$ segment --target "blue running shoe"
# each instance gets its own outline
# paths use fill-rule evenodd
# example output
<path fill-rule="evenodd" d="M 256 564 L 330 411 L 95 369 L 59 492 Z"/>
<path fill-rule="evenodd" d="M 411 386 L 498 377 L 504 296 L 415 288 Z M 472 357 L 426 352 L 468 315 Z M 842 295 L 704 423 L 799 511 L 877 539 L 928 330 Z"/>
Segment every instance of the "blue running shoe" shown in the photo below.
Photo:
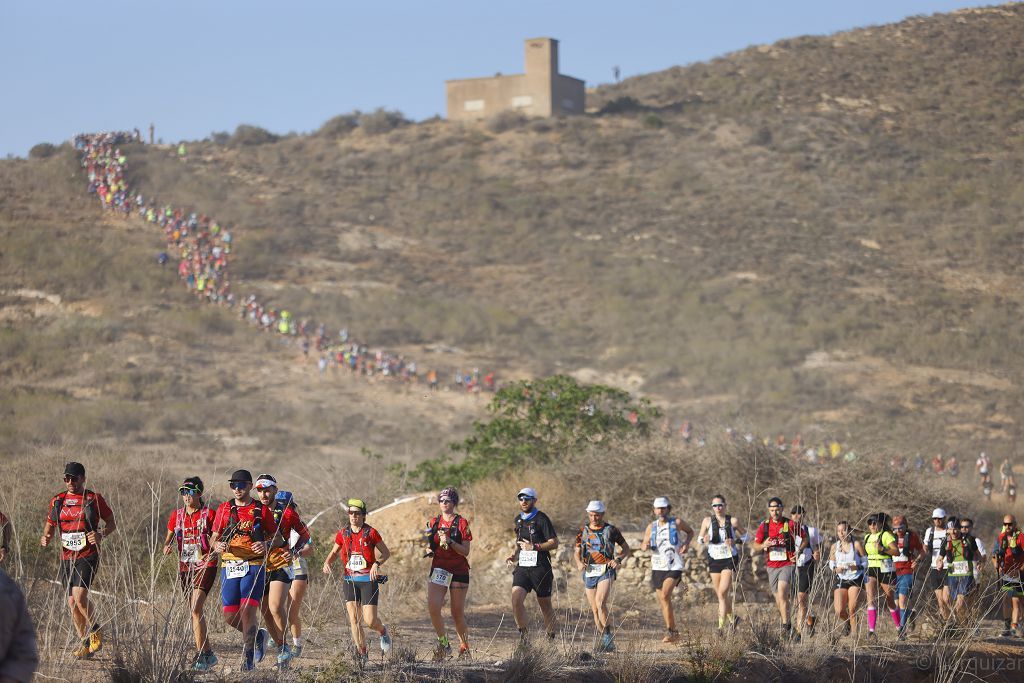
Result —
<path fill-rule="evenodd" d="M 279 649 L 277 656 L 277 661 L 278 665 L 286 665 L 293 657 L 293 655 L 290 648 L 287 644 L 283 644 Z"/>
<path fill-rule="evenodd" d="M 611 633 L 605 632 L 602 636 L 601 649 L 606 652 L 613 652 L 614 650 L 613 637 Z"/>
<path fill-rule="evenodd" d="M 251 671 L 255 669 L 254 656 L 254 652 L 250 651 L 245 651 L 243 662 L 241 666 L 241 671 L 246 672 Z"/>
<path fill-rule="evenodd" d="M 254 663 L 258 663 L 264 659 L 266 640 L 268 636 L 268 631 L 263 628 L 259 628 L 255 640 Z"/>

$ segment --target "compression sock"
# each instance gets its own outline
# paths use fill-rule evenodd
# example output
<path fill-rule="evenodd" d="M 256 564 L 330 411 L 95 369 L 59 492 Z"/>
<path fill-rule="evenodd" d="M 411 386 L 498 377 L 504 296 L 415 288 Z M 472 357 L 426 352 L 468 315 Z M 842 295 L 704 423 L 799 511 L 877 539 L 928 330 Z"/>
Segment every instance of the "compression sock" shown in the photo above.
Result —
<path fill-rule="evenodd" d="M 447 635 L 438 636 L 438 640 L 439 644 L 443 647 L 449 647 L 450 645 Z"/>
<path fill-rule="evenodd" d="M 873 632 L 875 630 L 877 619 L 877 612 L 876 608 L 872 606 L 868 608 L 867 612 L 869 631 Z"/>
<path fill-rule="evenodd" d="M 895 626 L 899 629 L 901 624 L 901 619 L 900 612 L 896 610 L 890 610 L 890 615 L 892 619 Z"/>

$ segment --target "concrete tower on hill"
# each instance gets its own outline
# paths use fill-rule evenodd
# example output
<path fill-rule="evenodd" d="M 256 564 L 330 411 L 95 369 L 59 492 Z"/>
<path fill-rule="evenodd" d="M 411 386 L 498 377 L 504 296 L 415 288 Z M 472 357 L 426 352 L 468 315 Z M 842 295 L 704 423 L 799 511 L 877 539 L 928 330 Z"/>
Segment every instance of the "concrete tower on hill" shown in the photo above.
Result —
<path fill-rule="evenodd" d="M 551 38 L 534 38 L 525 41 L 525 74 L 497 75 L 493 77 L 446 81 L 447 115 L 448 120 L 477 120 L 487 118 L 501 111 L 512 110 L 531 116 L 549 117 L 555 115 L 584 113 L 585 97 L 584 81 L 558 73 L 558 41 Z"/>

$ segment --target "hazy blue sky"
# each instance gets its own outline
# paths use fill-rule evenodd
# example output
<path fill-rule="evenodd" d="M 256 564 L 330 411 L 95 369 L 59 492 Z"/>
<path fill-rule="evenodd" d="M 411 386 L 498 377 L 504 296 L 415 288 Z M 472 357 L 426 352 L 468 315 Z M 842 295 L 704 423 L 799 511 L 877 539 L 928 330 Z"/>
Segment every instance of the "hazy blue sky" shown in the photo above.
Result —
<path fill-rule="evenodd" d="M 313 130 L 331 116 L 356 109 L 394 108 L 417 120 L 444 113 L 444 80 L 522 72 L 524 38 L 549 36 L 560 40 L 561 71 L 593 85 L 611 82 L 613 65 L 621 67 L 622 78 L 711 58 L 755 44 L 806 34 L 822 34 L 978 4 L 953 0 L 763 1 L 732 2 L 561 0 L 391 2 L 172 0 L 158 1 L 0 0 L 0 156 L 25 154 L 33 144 L 43 141 L 59 142 L 80 131 L 155 127 L 164 140 L 195 139 L 248 122 L 278 132 Z"/>

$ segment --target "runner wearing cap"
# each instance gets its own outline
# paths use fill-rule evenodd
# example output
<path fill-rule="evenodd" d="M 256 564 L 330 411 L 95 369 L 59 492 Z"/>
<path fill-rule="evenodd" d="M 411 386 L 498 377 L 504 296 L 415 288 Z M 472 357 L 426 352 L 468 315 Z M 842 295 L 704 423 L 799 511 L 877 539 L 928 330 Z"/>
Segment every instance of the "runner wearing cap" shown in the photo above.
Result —
<path fill-rule="evenodd" d="M 931 588 L 935 596 L 941 622 L 945 622 L 950 614 L 950 608 L 948 592 L 946 585 L 946 570 L 940 560 L 946 539 L 946 510 L 937 507 L 932 514 L 932 526 L 927 529 L 924 535 L 923 542 L 926 552 L 930 552 L 931 560 L 926 582 L 926 586 Z"/>
<path fill-rule="evenodd" d="M 206 506 L 202 498 L 204 486 L 200 477 L 189 477 L 178 487 L 183 504 L 169 516 L 163 551 L 163 555 L 170 555 L 176 547 L 179 558 L 179 585 L 190 604 L 193 633 L 198 654 L 193 666 L 194 671 L 207 671 L 217 664 L 217 659 L 207 639 L 207 624 L 204 611 L 205 603 L 217 575 L 217 563 L 210 544 L 215 512 Z"/>
<path fill-rule="evenodd" d="M 266 557 L 269 547 L 266 538 L 273 538 L 276 528 L 272 510 L 251 496 L 253 484 L 250 472 L 246 470 L 236 470 L 228 481 L 233 497 L 220 505 L 215 516 L 211 544 L 215 552 L 220 555 L 222 572 L 221 585 L 221 597 L 225 622 L 243 634 L 243 671 L 252 670 L 265 654 L 267 630 L 258 627 L 259 606 L 264 593 L 266 578 Z"/>
<path fill-rule="evenodd" d="M 733 581 L 740 562 L 738 546 L 746 540 L 746 533 L 736 518 L 726 513 L 726 499 L 722 494 L 714 495 L 711 502 L 712 514 L 702 520 L 698 540 L 702 545 L 706 544 L 708 567 L 719 604 L 718 628 L 722 629 L 728 624 L 734 631 L 740 619 L 733 613 L 732 594 Z"/>
<path fill-rule="evenodd" d="M 86 472 L 83 464 L 76 462 L 70 462 L 65 465 L 64 478 L 66 489 L 51 499 L 46 522 L 40 542 L 42 547 L 47 547 L 55 534 L 59 534 L 61 549 L 59 577 L 67 592 L 67 603 L 72 615 L 73 623 L 82 641 L 72 654 L 77 658 L 87 658 L 102 648 L 102 636 L 99 624 L 94 620 L 92 606 L 88 596 L 89 589 L 98 569 L 101 541 L 117 529 L 112 511 L 102 495 L 86 489 Z M 102 529 L 98 526 L 101 519 L 104 525 Z"/>
<path fill-rule="evenodd" d="M 993 547 L 992 562 L 1000 581 L 1001 603 L 1004 628 L 1000 635 L 1004 637 L 1011 636 L 1015 630 L 1019 636 L 1024 636 L 1024 624 L 1021 620 L 1024 603 L 1024 581 L 1021 574 L 1024 569 L 1024 535 L 1017 526 L 1016 518 L 1010 514 L 1003 515 L 1001 530 Z"/>
<path fill-rule="evenodd" d="M 767 557 L 766 562 L 770 588 L 780 614 L 783 636 L 793 636 L 796 641 L 800 639 L 799 633 L 793 633 L 790 621 L 790 587 L 794 578 L 796 555 L 802 552 L 805 539 L 797 534 L 792 521 L 783 516 L 783 501 L 777 497 L 772 497 L 768 503 L 768 518 L 759 525 L 752 548 L 757 552 L 765 552 Z"/>
<path fill-rule="evenodd" d="M 511 597 L 514 617 L 522 640 L 526 638 L 527 624 L 525 601 L 529 592 L 535 591 L 538 604 L 543 615 L 547 637 L 553 639 L 555 635 L 555 616 L 551 598 L 552 593 L 553 573 L 549 553 L 556 549 L 559 543 L 553 524 L 547 515 L 536 508 L 537 493 L 535 489 L 527 487 L 520 490 L 517 495 L 520 511 L 513 520 L 516 537 L 514 550 L 506 559 L 506 565 L 514 566 Z"/>
<path fill-rule="evenodd" d="M 390 553 L 378 531 L 365 523 L 367 511 L 365 503 L 360 499 L 350 498 L 347 503 L 348 524 L 336 535 L 333 547 L 324 562 L 323 573 L 330 576 L 332 562 L 340 553 L 343 565 L 343 592 L 352 636 L 359 657 L 364 663 L 368 658 L 368 648 L 363 627 L 364 623 L 380 635 L 380 650 L 386 655 L 391 651 L 392 645 L 390 633 L 378 616 L 379 588 L 382 582 L 381 566 L 389 559 Z"/>
<path fill-rule="evenodd" d="M 581 526 L 576 538 L 574 556 L 578 570 L 582 573 L 587 600 L 591 607 L 597 629 L 601 636 L 600 650 L 610 652 L 614 650 L 612 625 L 607 604 L 611 594 L 617 570 L 623 561 L 633 553 L 618 528 L 604 521 L 606 507 L 601 500 L 591 500 L 586 508 L 588 522 Z M 615 553 L 616 543 L 622 548 L 622 554 L 616 558 Z"/>
<path fill-rule="evenodd" d="M 947 584 L 951 609 L 956 621 L 965 626 L 967 619 L 967 598 L 974 586 L 974 573 L 973 566 L 978 557 L 977 546 L 974 538 L 968 531 L 966 525 L 961 525 L 959 518 L 951 517 L 946 522 L 947 534 L 940 559 L 947 570 Z"/>
<path fill-rule="evenodd" d="M 796 624 L 798 633 L 802 632 L 803 627 L 807 625 L 809 635 L 813 636 L 814 631 L 815 617 L 811 611 L 811 605 L 809 599 L 817 563 L 820 559 L 820 552 L 821 536 L 818 528 L 802 524 L 806 509 L 801 505 L 795 505 L 791 510 L 791 518 L 797 534 L 803 538 L 802 550 L 796 555 L 796 570 L 797 607 Z"/>
<path fill-rule="evenodd" d="M 267 577 L 264 590 L 264 599 L 261 603 L 261 612 L 268 631 L 278 648 L 277 663 L 284 666 L 292 657 L 291 649 L 287 643 L 287 600 L 292 579 L 287 570 L 293 559 L 291 540 L 292 531 L 298 536 L 297 545 L 304 546 L 310 539 L 309 530 L 290 505 L 290 493 L 278 500 L 279 489 L 276 478 L 269 474 L 260 474 L 257 478 L 254 487 L 263 506 L 272 510 L 276 530 L 270 539 L 267 563 Z"/>
<path fill-rule="evenodd" d="M 431 558 L 430 573 L 427 585 L 427 600 L 430 616 L 438 641 L 433 657 L 435 661 L 441 661 L 451 656 L 452 651 L 441 613 L 446 593 L 450 594 L 450 611 L 460 643 L 459 648 L 459 658 L 469 657 L 468 630 L 465 615 L 465 606 L 469 583 L 469 566 L 468 557 L 471 548 L 472 534 L 467 520 L 455 511 L 459 502 L 459 492 L 453 487 L 447 487 L 438 494 L 439 514 L 427 522 L 424 535 L 429 545 Z"/>
<path fill-rule="evenodd" d="M 293 659 L 301 655 L 303 644 L 302 635 L 301 607 L 308 588 L 309 575 L 308 558 L 314 553 L 312 538 L 304 544 L 300 544 L 298 532 L 293 529 L 290 534 L 290 543 L 293 559 L 287 570 L 292 580 L 289 590 L 288 613 L 288 623 L 292 636 L 291 654 Z M 301 518 L 301 513 L 298 504 L 292 495 L 288 492 L 279 491 L 276 498 L 280 500 L 290 500 L 289 504 Z"/>
<path fill-rule="evenodd" d="M 893 530 L 896 537 L 899 553 L 894 559 L 894 565 L 896 572 L 896 596 L 898 612 L 899 639 L 903 640 L 914 612 L 908 608 L 913 589 L 914 576 L 919 560 L 925 553 L 923 544 L 917 534 L 909 529 L 906 517 L 902 515 L 896 515 L 893 520 Z"/>
<path fill-rule="evenodd" d="M 662 643 L 676 643 L 679 639 L 672 600 L 673 590 L 680 580 L 684 566 L 683 558 L 688 552 L 690 542 L 694 535 L 692 527 L 680 518 L 669 516 L 672 510 L 668 497 L 658 497 L 652 502 L 655 518 L 645 530 L 641 547 L 643 550 L 652 549 L 651 562 L 653 587 L 657 594 L 666 628 L 666 633 Z"/>

